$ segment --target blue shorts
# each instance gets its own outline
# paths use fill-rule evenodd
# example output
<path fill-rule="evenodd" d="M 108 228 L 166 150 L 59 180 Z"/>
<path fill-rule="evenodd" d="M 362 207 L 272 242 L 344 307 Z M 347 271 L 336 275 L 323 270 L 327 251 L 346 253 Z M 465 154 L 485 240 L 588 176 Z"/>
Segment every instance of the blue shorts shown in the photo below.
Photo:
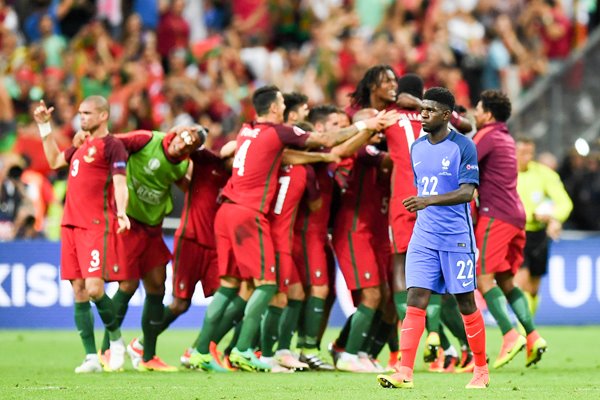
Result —
<path fill-rule="evenodd" d="M 457 294 L 472 292 L 476 289 L 475 262 L 475 257 L 474 253 L 464 253 L 443 251 L 431 249 L 418 245 L 410 243 L 408 249 L 406 259 L 406 280 L 407 288 L 415 287 L 427 289 L 440 294 L 448 293 Z"/>

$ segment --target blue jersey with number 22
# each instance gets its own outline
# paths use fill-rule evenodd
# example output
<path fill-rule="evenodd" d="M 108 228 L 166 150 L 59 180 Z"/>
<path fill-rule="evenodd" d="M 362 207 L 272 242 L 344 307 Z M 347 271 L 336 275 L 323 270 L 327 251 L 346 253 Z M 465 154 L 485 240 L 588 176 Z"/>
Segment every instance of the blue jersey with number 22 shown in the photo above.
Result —
<path fill-rule="evenodd" d="M 461 184 L 470 184 L 479 185 L 479 172 L 477 158 L 476 147 L 472 140 L 451 130 L 449 134 L 442 142 L 433 145 L 428 139 L 428 135 L 420 138 L 414 142 L 411 148 L 411 159 L 419 196 L 425 197 L 449 192 L 457 190 Z M 453 252 L 475 253 L 475 243 L 469 202 L 451 206 L 429 206 L 417 212 L 417 220 L 411 239 L 411 243 L 431 249 Z"/>

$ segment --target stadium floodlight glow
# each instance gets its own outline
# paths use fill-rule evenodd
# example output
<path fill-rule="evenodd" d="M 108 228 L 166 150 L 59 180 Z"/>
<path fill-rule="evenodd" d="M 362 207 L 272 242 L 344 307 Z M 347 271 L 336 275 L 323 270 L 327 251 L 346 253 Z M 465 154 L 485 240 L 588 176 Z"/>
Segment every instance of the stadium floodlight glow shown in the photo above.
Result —
<path fill-rule="evenodd" d="M 574 147 L 578 154 L 584 157 L 589 155 L 590 150 L 590 146 L 586 140 L 582 138 L 578 138 L 575 142 Z"/>

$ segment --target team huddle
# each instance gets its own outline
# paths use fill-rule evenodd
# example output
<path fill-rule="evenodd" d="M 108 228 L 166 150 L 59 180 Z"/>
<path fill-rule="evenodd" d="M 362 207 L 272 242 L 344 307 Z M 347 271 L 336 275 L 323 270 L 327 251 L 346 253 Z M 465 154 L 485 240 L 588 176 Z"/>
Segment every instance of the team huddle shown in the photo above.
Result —
<path fill-rule="evenodd" d="M 180 360 L 186 366 L 214 372 L 248 371 L 287 372 L 306 370 L 380 373 L 376 380 L 385 388 L 412 388 L 416 353 L 423 331 L 427 329 L 424 359 L 431 371 L 474 373 L 466 388 L 485 388 L 490 384 L 484 322 L 474 298 L 478 288 L 503 333 L 503 345 L 492 366 L 499 369 L 526 348 L 526 367 L 539 362 L 548 345 L 535 328 L 524 294 L 512 281 L 523 261 L 525 213 L 516 191 L 517 167 L 514 142 L 505 125 L 512 109 L 509 100 L 499 91 L 484 91 L 475 111 L 476 133 L 472 140 L 464 134 L 472 130 L 471 122 L 456 111 L 454 96 L 446 88 L 434 87 L 424 91 L 422 78 L 412 73 L 398 78 L 390 66 L 380 65 L 369 68 L 351 96 L 351 106 L 345 111 L 329 104 L 308 108 L 309 98 L 299 93 L 283 93 L 274 85 L 256 89 L 252 99 L 257 118 L 241 127 L 236 140 L 225 145 L 217 155 L 202 147 L 206 132 L 201 126 L 178 126 L 165 133 L 145 130 L 113 135 L 108 132 L 109 106 L 102 96 L 87 97 L 79 107 L 82 128 L 67 151 L 59 151 L 49 122 L 53 109 L 41 102 L 34 112 L 50 167 L 69 166 L 68 187 L 61 231 L 61 278 L 72 282 L 75 300 L 75 322 L 87 356 L 75 372 L 121 371 L 127 353 L 136 369 L 144 371 L 177 371 L 156 356 L 157 338 L 177 317 L 188 310 L 198 281 L 206 297 L 212 296 L 199 335 Z M 333 303 L 336 263 L 357 307 L 334 342 L 328 345 L 333 364 L 322 358 L 322 339 Z M 142 280 L 146 294 L 141 324 L 143 334 L 126 345 L 119 331 L 130 300 Z M 171 254 L 162 237 L 162 219 L 173 210 L 170 190 L 175 183 L 185 192 L 185 203 Z M 101 349 L 96 348 L 91 300 L 106 327 Z M 166 267 L 172 261 L 174 302 L 164 307 Z M 390 347 L 390 361 L 385 368 L 376 360 L 385 344 Z M 522 334 L 511 324 L 505 306 L 507 300 L 522 327 Z M 111 299 L 103 290 L 106 281 L 119 281 L 119 288 Z M 216 348 L 232 329 L 233 337 L 223 355 Z M 450 333 L 462 345 L 458 350 L 450 343 Z"/>

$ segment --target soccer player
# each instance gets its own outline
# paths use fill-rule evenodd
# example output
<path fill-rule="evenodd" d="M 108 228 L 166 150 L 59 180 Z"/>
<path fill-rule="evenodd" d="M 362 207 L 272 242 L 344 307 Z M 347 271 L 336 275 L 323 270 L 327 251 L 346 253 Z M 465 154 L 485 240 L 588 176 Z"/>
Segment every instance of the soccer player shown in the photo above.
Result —
<path fill-rule="evenodd" d="M 171 184 L 182 182 L 189 167 L 188 155 L 202 144 L 205 136 L 204 129 L 199 133 L 197 127 L 179 127 L 166 134 L 154 131 L 135 131 L 125 134 L 114 135 L 124 143 L 130 154 L 127 167 L 127 183 L 129 190 L 129 201 L 126 212 L 131 223 L 130 231 L 120 236 L 118 242 L 121 264 L 128 274 L 128 279 L 120 283 L 119 289 L 113 298 L 121 322 L 124 317 L 128 303 L 142 279 L 146 293 L 142 318 L 142 326 L 144 351 L 136 351 L 136 344 L 141 341 L 135 337 L 127 348 L 135 369 L 143 371 L 155 371 L 172 372 L 178 369 L 164 363 L 156 354 L 156 344 L 163 316 L 164 307 L 162 303 L 165 291 L 166 267 L 171 258 L 171 254 L 163 239 L 162 232 L 162 222 L 165 216 L 172 211 Z M 113 354 L 109 353 L 103 357 L 109 360 Z"/>
<path fill-rule="evenodd" d="M 94 302 L 110 338 L 111 359 L 107 369 L 113 371 L 121 370 L 124 363 L 125 347 L 116 317 L 113 303 L 104 290 L 105 281 L 122 280 L 124 270 L 118 263 L 115 234 L 121 234 L 130 228 L 130 222 L 126 214 L 128 195 L 126 180 L 127 153 L 122 143 L 108 132 L 109 108 L 107 100 L 100 96 L 91 96 L 84 99 L 79 108 L 82 130 L 89 132 L 89 136 L 79 148 L 72 147 L 60 153 L 52 131 L 50 119 L 53 108 L 48 109 L 42 100 L 32 113 L 40 132 L 46 157 L 51 168 L 56 169 L 66 166 L 70 168 L 67 184 L 67 194 L 61 228 L 61 279 L 71 281 L 75 300 L 75 322 L 86 352 L 86 357 L 82 364 L 75 369 L 76 373 L 102 372 L 102 368 L 96 350 L 93 317 L 90 300 Z"/>
<path fill-rule="evenodd" d="M 333 180 L 330 174 L 332 164 L 322 163 L 314 166 L 321 199 L 321 206 L 317 209 L 311 209 L 306 199 L 301 203 L 295 223 L 293 258 L 300 271 L 302 281 L 307 293 L 307 297 L 304 308 L 304 313 L 298 340 L 298 346 L 301 350 L 300 360 L 316 370 L 334 370 L 333 366 L 320 358 L 319 354 L 318 341 L 319 332 L 325 317 L 325 307 L 326 299 L 329 293 L 329 271 L 326 250 L 328 243 L 327 233 L 333 190 Z M 339 110 L 334 105 L 321 105 L 311 109 L 308 115 L 309 122 L 314 125 L 316 132 L 333 132 L 339 130 Z M 327 152 L 328 148 L 321 151 Z"/>
<path fill-rule="evenodd" d="M 348 287 L 360 300 L 356 312 L 352 315 L 345 350 L 340 355 L 336 363 L 336 368 L 343 371 L 356 372 L 372 372 L 375 367 L 369 359 L 364 345 L 382 298 L 382 283 L 387 281 L 388 262 L 380 263 L 381 259 L 377 257 L 375 243 L 375 223 L 382 222 L 375 219 L 381 208 L 380 191 L 377 180 L 379 168 L 391 168 L 391 158 L 373 146 L 369 145 L 361 148 L 356 155 L 352 156 L 339 166 L 348 176 L 342 189 L 341 200 L 334 222 L 333 245 L 340 267 Z M 365 109 L 355 113 L 354 120 L 378 114 L 376 109 Z"/>
<path fill-rule="evenodd" d="M 568 217 L 573 207 L 572 202 L 562 183 L 558 174 L 548 167 L 534 160 L 535 154 L 535 143 L 531 138 L 519 137 L 516 144 L 518 169 L 517 191 L 525 209 L 526 219 L 526 243 L 524 253 L 524 261 L 515 277 L 515 284 L 522 289 L 528 300 L 532 317 L 535 313 L 539 302 L 538 293 L 542 277 L 546 274 L 549 254 L 550 240 L 558 240 L 562 228 L 562 224 Z"/>
<path fill-rule="evenodd" d="M 275 257 L 267 216 L 276 190 L 277 171 L 280 167 L 283 148 L 288 145 L 300 148 L 324 146 L 331 147 L 348 139 L 363 129 L 377 130 L 387 124 L 386 116 L 379 116 L 337 132 L 306 132 L 299 128 L 282 125 L 285 106 L 282 94 L 276 86 L 266 86 L 256 90 L 252 99 L 257 115 L 256 121 L 243 125 L 237 137 L 237 149 L 233 164 L 232 176 L 222 192 L 223 202 L 214 221 L 219 268 L 222 283 L 207 311 L 201 335 L 211 336 L 214 324 L 221 318 L 230 301 L 237 293 L 241 278 L 252 281 L 256 287 L 247 304 L 238 341 L 229 358 L 233 364 L 244 370 L 270 370 L 270 366 L 259 361 L 252 350 L 262 316 L 272 298 L 277 291 Z M 203 353 L 199 352 L 192 355 L 194 359 L 204 357 Z"/>
<path fill-rule="evenodd" d="M 497 322 L 503 334 L 503 344 L 493 367 L 499 368 L 511 361 L 523 347 L 527 346 L 526 366 L 528 367 L 538 362 L 547 348 L 546 342 L 536 330 L 523 292 L 514 285 L 513 279 L 523 260 L 523 252 L 525 245 L 525 212 L 517 191 L 517 165 L 515 143 L 508 130 L 506 123 L 511 113 L 511 103 L 506 95 L 497 90 L 487 90 L 482 93 L 474 114 L 478 131 L 473 139 L 476 144 L 480 169 L 480 181 L 475 234 L 479 251 L 479 257 L 477 261 L 477 279 L 478 287 L 485 299 L 489 310 Z M 510 322 L 505 305 L 506 299 L 526 332 L 527 338 L 520 335 Z"/>
<path fill-rule="evenodd" d="M 471 140 L 448 128 L 448 124 L 455 102 L 454 97 L 447 89 L 436 87 L 425 91 L 421 112 L 423 130 L 428 134 L 414 142 L 411 151 L 411 161 L 414 172 L 418 195 L 405 198 L 403 203 L 408 211 L 419 213 L 408 248 L 406 260 L 406 283 L 408 288 L 407 311 L 402 325 L 400 346 L 401 356 L 399 372 L 389 376 L 380 374 L 377 379 L 383 387 L 396 388 L 413 388 L 413 371 L 416 351 L 425 326 L 426 309 L 432 292 L 455 294 L 475 360 L 474 376 L 466 388 L 485 388 L 490 384 L 485 351 L 485 327 L 482 315 L 475 304 L 474 291 L 476 287 L 475 273 L 475 248 L 469 204 L 479 181 L 476 148 Z"/>
<path fill-rule="evenodd" d="M 201 149 L 192 153 L 189 157 L 193 164 L 192 174 L 187 186 L 183 210 L 179 226 L 175 234 L 173 260 L 173 302 L 165 310 L 163 316 L 163 325 L 161 329 L 165 330 L 173 321 L 188 310 L 198 281 L 202 282 L 202 287 L 205 297 L 212 296 L 219 287 L 218 265 L 214 232 L 214 221 L 218 206 L 218 196 L 230 176 L 229 156 L 225 150 L 230 146 L 225 144 L 221 156 L 217 155 L 206 149 Z M 223 366 L 213 357 L 203 369 L 223 371 Z M 242 313 L 248 297 L 242 293 L 233 300 L 236 307 L 239 302 Z M 182 356 L 183 365 L 189 365 L 190 352 L 186 350 L 186 355 Z M 219 336 L 224 336 L 231 327 L 227 326 Z M 230 318 L 232 323 L 239 318 L 234 316 Z M 210 348 L 210 342 L 205 345 Z M 229 311 L 235 313 L 237 309 Z M 214 339 L 218 344 L 219 339 Z"/>

